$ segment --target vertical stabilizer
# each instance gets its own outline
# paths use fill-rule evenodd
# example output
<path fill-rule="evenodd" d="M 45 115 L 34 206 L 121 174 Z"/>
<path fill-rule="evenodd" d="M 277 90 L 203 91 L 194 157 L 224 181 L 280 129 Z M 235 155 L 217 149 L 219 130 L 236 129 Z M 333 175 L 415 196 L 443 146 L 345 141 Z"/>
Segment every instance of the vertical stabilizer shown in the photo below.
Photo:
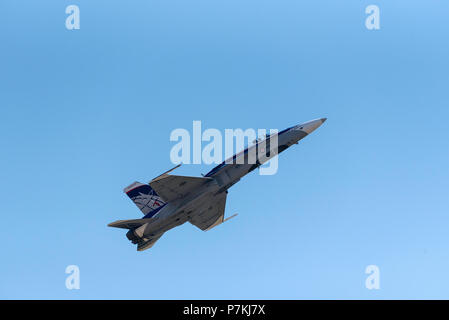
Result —
<path fill-rule="evenodd" d="M 155 214 L 166 204 L 152 188 L 148 184 L 144 184 L 139 182 L 135 182 L 123 190 L 128 196 L 136 205 L 142 212 L 147 219 Z"/>

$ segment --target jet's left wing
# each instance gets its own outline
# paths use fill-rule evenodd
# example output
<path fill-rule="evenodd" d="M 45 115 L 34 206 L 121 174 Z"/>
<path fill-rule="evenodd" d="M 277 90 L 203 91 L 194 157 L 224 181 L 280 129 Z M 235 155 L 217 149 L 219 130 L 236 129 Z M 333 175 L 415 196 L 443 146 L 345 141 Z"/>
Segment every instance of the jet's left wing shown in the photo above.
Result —
<path fill-rule="evenodd" d="M 164 174 L 152 180 L 149 184 L 164 201 L 167 202 L 183 197 L 194 191 L 199 187 L 207 182 L 213 181 L 213 178 L 203 177 L 197 177 L 181 176 Z"/>
<path fill-rule="evenodd" d="M 226 192 L 223 192 L 217 195 L 212 196 L 206 201 L 205 201 L 203 205 L 197 209 L 197 213 L 191 216 L 189 222 L 197 227 L 202 230 L 205 231 L 209 230 L 218 225 L 235 216 L 234 215 L 224 220 L 225 207 L 226 201 Z"/>

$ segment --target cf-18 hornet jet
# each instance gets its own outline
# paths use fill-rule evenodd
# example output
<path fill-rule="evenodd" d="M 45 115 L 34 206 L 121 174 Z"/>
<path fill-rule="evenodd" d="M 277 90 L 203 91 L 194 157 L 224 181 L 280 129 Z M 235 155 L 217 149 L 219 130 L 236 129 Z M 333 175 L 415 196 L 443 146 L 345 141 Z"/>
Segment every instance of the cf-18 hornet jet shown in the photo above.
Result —
<path fill-rule="evenodd" d="M 209 230 L 235 216 L 224 218 L 227 190 L 244 176 L 286 149 L 305 137 L 319 127 L 327 118 L 321 118 L 288 128 L 282 131 L 267 136 L 263 139 L 258 140 L 243 151 L 224 161 L 202 177 L 193 177 L 168 174 L 180 165 L 153 179 L 147 184 L 135 182 L 123 190 L 143 213 L 144 217 L 139 219 L 125 220 L 119 220 L 111 223 L 107 226 L 128 229 L 126 236 L 133 244 L 137 244 L 137 250 L 142 251 L 152 247 L 157 240 L 167 231 L 188 221 L 195 226 L 204 231 Z M 249 161 L 250 155 L 256 155 L 254 161 Z M 276 134 L 277 142 L 273 139 Z M 264 156 L 259 156 L 260 151 Z"/>

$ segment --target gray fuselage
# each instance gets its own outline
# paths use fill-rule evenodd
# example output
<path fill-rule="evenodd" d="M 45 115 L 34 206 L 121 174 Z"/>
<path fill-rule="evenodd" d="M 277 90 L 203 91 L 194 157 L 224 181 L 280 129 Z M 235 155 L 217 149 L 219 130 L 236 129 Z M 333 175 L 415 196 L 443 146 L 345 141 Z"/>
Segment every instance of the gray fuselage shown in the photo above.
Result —
<path fill-rule="evenodd" d="M 204 203 L 212 196 L 218 195 L 223 192 L 227 193 L 228 189 L 246 175 L 302 139 L 321 125 L 327 119 L 323 118 L 307 122 L 303 124 L 291 127 L 280 132 L 269 136 L 264 140 L 256 143 L 217 166 L 204 176 L 210 179 L 187 196 L 168 203 L 157 213 L 153 216 L 149 222 L 133 230 L 130 230 L 127 235 L 130 240 L 139 238 L 146 240 L 147 246 L 153 237 L 155 242 L 165 232 L 190 220 L 192 216 L 198 213 L 198 208 L 202 208 Z"/>

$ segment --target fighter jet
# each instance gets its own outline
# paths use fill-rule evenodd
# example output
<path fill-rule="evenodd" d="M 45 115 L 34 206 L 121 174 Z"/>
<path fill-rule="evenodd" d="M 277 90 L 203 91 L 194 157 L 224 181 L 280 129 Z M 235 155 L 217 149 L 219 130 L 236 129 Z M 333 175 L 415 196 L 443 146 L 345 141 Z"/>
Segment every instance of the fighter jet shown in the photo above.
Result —
<path fill-rule="evenodd" d="M 244 176 L 260 166 L 299 141 L 315 130 L 325 122 L 327 118 L 321 118 L 288 128 L 259 140 L 231 158 L 226 160 L 201 177 L 193 177 L 168 174 L 180 166 L 180 164 L 152 180 L 147 184 L 136 182 L 123 189 L 127 195 L 144 214 L 143 218 L 128 220 L 118 220 L 107 225 L 112 227 L 128 229 L 126 236 L 133 244 L 137 244 L 137 250 L 141 251 L 151 248 L 160 237 L 167 231 L 188 221 L 205 232 L 236 216 L 236 214 L 226 219 L 224 217 L 226 200 L 229 188 L 236 183 Z"/>

